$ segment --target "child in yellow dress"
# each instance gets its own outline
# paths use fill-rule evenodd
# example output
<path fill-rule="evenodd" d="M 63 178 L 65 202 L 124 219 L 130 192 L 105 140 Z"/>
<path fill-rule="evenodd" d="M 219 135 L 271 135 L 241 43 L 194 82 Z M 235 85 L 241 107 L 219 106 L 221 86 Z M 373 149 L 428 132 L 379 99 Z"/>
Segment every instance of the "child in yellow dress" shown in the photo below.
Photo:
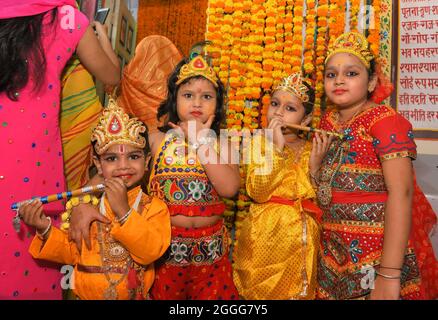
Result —
<path fill-rule="evenodd" d="M 92 244 L 91 249 L 84 247 L 80 252 L 74 242 L 69 242 L 67 233 L 52 226 L 50 218 L 45 216 L 41 202 L 37 201 L 20 207 L 20 215 L 26 224 L 36 228 L 37 233 L 30 246 L 29 251 L 34 258 L 41 259 L 74 266 L 73 292 L 80 299 L 145 299 L 154 279 L 154 262 L 166 251 L 170 242 L 170 218 L 166 204 L 157 198 L 146 195 L 142 190 L 140 183 L 144 175 L 150 153 L 144 124 L 134 118 L 130 118 L 111 100 L 93 133 L 92 138 L 95 153 L 94 160 L 99 175 L 105 179 L 105 191 L 100 200 L 84 196 L 80 201 L 73 199 L 67 203 L 67 208 L 82 202 L 99 203 L 100 213 L 112 221 L 109 225 L 98 221 L 93 222 L 90 233 Z"/>
<path fill-rule="evenodd" d="M 234 257 L 234 281 L 241 297 L 245 299 L 311 299 L 315 298 L 316 282 L 316 264 L 319 233 L 317 218 L 320 211 L 313 201 L 316 196 L 309 175 L 309 167 L 320 162 L 331 141 L 326 135 L 317 135 L 313 143 L 300 138 L 296 131 L 283 131 L 287 124 L 297 124 L 306 125 L 310 123 L 313 106 L 313 91 L 303 80 L 300 74 L 296 73 L 284 79 L 274 90 L 267 116 L 269 125 L 264 135 L 254 136 L 251 145 L 253 159 L 248 167 L 246 185 L 247 192 L 254 202 L 251 206 L 248 216 L 242 223 L 240 234 Z M 273 133 L 273 141 L 265 140 L 269 132 Z"/>

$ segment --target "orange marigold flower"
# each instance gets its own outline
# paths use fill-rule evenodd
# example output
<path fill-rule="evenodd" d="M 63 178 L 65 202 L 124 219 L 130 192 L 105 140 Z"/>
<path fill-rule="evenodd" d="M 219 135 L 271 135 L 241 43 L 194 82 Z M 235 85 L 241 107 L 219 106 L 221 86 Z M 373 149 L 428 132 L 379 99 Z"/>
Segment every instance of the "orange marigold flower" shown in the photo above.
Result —
<path fill-rule="evenodd" d="M 323 17 L 327 16 L 328 12 L 328 5 L 321 5 L 319 6 L 318 6 L 317 10 L 317 14 L 319 17 Z"/>

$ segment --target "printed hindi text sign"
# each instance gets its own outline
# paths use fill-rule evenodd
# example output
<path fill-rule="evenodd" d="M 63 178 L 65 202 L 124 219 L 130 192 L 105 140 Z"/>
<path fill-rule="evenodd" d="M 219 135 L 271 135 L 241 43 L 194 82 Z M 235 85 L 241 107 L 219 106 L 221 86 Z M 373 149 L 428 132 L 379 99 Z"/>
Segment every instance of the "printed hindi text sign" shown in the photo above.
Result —
<path fill-rule="evenodd" d="M 438 131 L 438 0 L 400 0 L 399 5 L 399 57 L 397 91 L 397 108 L 400 113 L 412 123 L 414 130 L 423 130 Z"/>

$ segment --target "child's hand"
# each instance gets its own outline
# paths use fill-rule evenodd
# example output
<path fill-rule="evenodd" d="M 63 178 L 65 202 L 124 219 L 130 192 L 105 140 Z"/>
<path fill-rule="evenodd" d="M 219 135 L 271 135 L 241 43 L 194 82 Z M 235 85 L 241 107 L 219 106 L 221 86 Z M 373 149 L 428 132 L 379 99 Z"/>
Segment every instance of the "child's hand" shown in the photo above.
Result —
<path fill-rule="evenodd" d="M 316 132 L 312 142 L 313 142 L 312 149 L 309 161 L 310 174 L 315 175 L 321 167 L 322 162 L 330 147 L 330 145 L 333 140 L 333 136 L 330 136 L 325 133 L 320 133 Z"/>
<path fill-rule="evenodd" d="M 97 208 L 92 205 L 88 203 L 82 203 L 77 206 L 73 207 L 70 219 L 70 226 L 68 232 L 69 241 L 74 241 L 80 252 L 82 249 L 82 241 L 83 239 L 88 250 L 92 249 L 91 245 L 90 236 L 90 226 L 93 221 L 98 221 L 107 224 L 112 223 L 109 219 L 100 213 Z"/>
<path fill-rule="evenodd" d="M 115 177 L 116 178 L 106 179 L 105 182 L 105 192 L 107 196 L 108 200 L 113 211 L 118 218 L 122 217 L 128 212 L 130 208 L 128 203 L 127 190 L 126 186 L 121 178 Z"/>
<path fill-rule="evenodd" d="M 26 225 L 36 228 L 37 232 L 41 234 L 46 230 L 49 225 L 49 221 L 43 212 L 43 207 L 41 201 L 35 200 L 31 202 L 20 206 L 19 210 L 19 214 Z"/>
<path fill-rule="evenodd" d="M 268 129 L 272 129 L 273 131 L 273 141 L 276 146 L 281 150 L 283 150 L 285 143 L 285 139 L 282 130 L 283 125 L 284 127 L 284 123 L 282 119 L 277 117 L 273 117 L 268 126 Z"/>
<path fill-rule="evenodd" d="M 101 23 L 97 21 L 94 21 L 90 23 L 90 24 L 95 30 L 98 36 L 98 38 L 102 38 L 103 37 L 108 38 L 108 28 L 106 25 L 102 25 Z"/>
<path fill-rule="evenodd" d="M 196 141 L 201 138 L 207 136 L 209 132 L 209 130 L 203 130 L 206 129 L 210 129 L 212 124 L 215 117 L 214 115 L 211 115 L 204 124 L 200 119 L 196 119 L 192 120 L 179 122 L 177 126 L 175 123 L 169 122 L 169 124 L 173 129 L 180 130 L 184 133 L 186 139 L 190 138 L 195 137 Z M 189 122 L 191 127 L 195 128 L 196 131 L 190 132 L 189 131 Z"/>
<path fill-rule="evenodd" d="M 378 276 L 374 283 L 374 288 L 371 292 L 369 299 L 372 300 L 398 300 L 400 297 L 401 288 L 400 279 L 384 279 Z"/>

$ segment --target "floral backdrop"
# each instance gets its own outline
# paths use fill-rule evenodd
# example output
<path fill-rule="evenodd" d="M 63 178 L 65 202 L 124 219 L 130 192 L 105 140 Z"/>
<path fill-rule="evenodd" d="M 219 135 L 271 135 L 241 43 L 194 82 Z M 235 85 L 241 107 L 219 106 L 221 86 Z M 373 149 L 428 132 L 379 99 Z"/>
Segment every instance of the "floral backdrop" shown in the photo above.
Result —
<path fill-rule="evenodd" d="M 326 108 L 323 90 L 323 68 L 328 46 L 334 39 L 345 31 L 356 30 L 364 33 L 371 44 L 372 51 L 383 59 L 385 73 L 390 77 L 391 55 L 392 2 L 387 0 L 224 0 L 164 1 L 150 0 L 140 1 L 139 16 L 138 41 L 148 34 L 160 34 L 166 36 L 176 44 L 183 54 L 187 55 L 191 45 L 204 38 L 213 42 L 207 49 L 207 53 L 212 56 L 213 65 L 227 89 L 226 109 L 227 113 L 226 126 L 236 133 L 234 139 L 241 139 L 242 129 L 252 130 L 266 126 L 266 115 L 272 86 L 283 77 L 300 70 L 316 90 L 313 126 L 318 125 L 322 109 Z M 236 199 L 226 200 L 227 206 L 225 217 L 228 227 L 235 232 L 235 239 L 238 239 L 240 223 L 245 217 L 251 202 L 245 191 L 245 167 L 241 166 L 241 189 Z"/>

